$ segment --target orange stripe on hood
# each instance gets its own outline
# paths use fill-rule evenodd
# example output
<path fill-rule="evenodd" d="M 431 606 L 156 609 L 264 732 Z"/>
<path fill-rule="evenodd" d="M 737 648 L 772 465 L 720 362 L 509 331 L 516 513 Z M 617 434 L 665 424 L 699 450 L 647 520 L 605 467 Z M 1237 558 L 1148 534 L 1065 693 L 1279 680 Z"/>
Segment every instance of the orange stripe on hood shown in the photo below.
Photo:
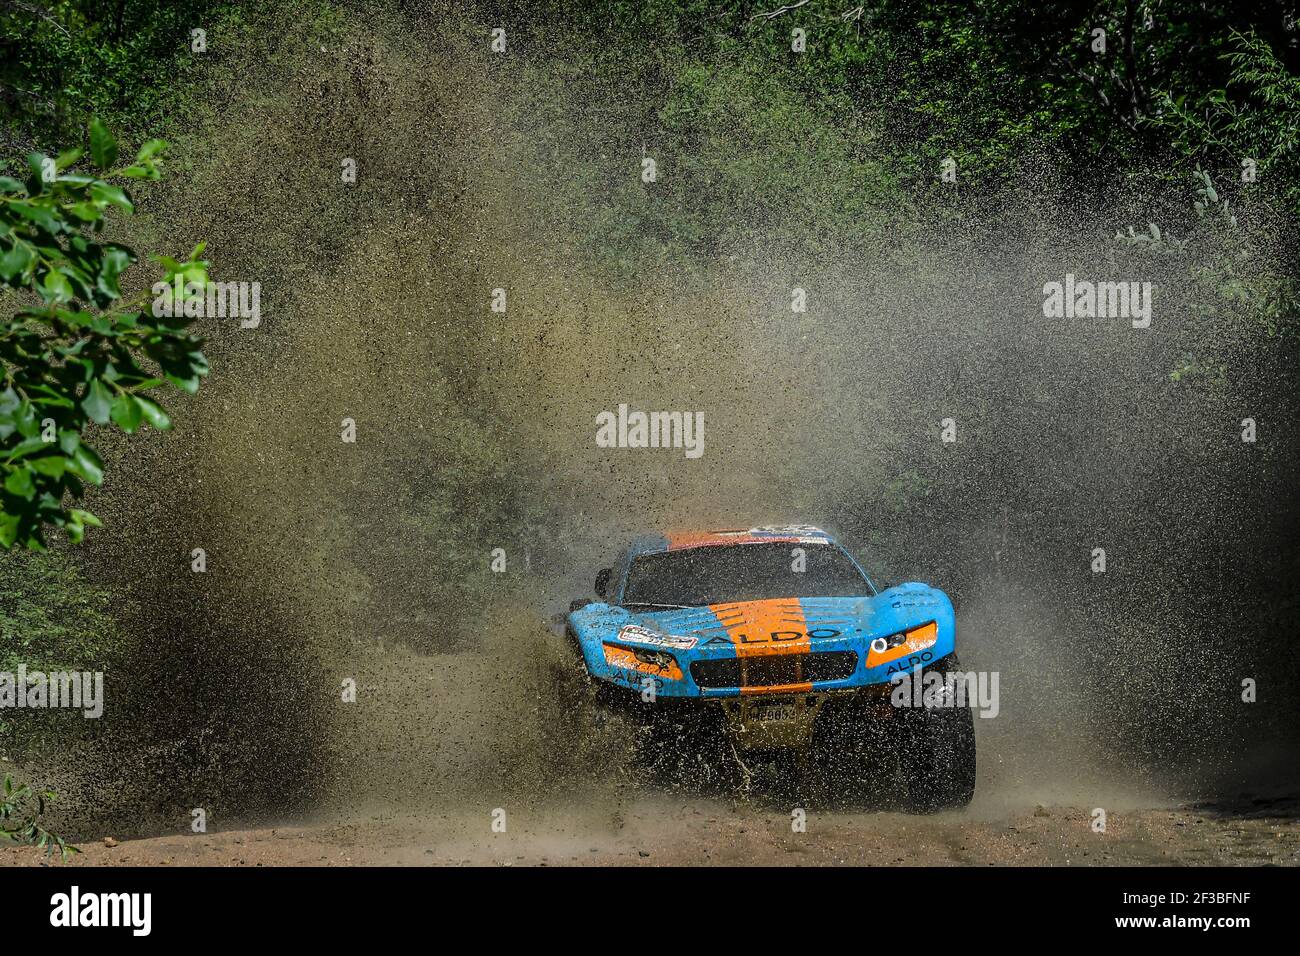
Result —
<path fill-rule="evenodd" d="M 808 653 L 812 647 L 807 633 L 805 616 L 798 599 L 784 598 L 749 602 L 710 605 L 710 609 L 722 624 L 735 647 L 737 656 L 743 658 L 777 654 Z"/>
<path fill-rule="evenodd" d="M 672 551 L 707 546 L 714 546 L 748 544 L 796 543 L 807 540 L 797 534 L 764 533 L 760 535 L 740 531 L 730 532 L 705 532 L 671 532 L 665 535 L 667 542 L 667 550 Z"/>

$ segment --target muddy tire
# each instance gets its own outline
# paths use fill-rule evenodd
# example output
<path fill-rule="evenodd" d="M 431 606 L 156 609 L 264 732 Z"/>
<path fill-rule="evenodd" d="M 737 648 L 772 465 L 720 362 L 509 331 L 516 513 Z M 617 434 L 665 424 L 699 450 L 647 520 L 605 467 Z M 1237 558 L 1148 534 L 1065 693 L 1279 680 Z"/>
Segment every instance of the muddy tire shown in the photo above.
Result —
<path fill-rule="evenodd" d="M 919 708 L 907 712 L 900 723 L 899 758 L 908 809 L 919 814 L 964 808 L 971 802 L 975 791 L 976 759 L 973 713 L 969 707 L 954 708 Z"/>

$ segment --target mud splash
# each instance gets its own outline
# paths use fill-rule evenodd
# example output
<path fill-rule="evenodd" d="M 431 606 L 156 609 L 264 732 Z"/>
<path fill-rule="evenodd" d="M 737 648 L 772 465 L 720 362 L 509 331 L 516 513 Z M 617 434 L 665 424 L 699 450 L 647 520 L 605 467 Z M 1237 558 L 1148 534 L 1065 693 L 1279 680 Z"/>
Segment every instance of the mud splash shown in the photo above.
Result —
<path fill-rule="evenodd" d="M 134 440 L 110 464 L 115 483 L 92 503 L 108 524 L 89 549 L 90 565 L 128 585 L 143 610 L 125 625 L 147 636 L 105 747 L 93 751 L 78 797 L 86 816 L 183 827 L 194 805 L 239 818 L 370 799 L 409 807 L 617 786 L 616 744 L 585 732 L 562 701 L 563 664 L 544 622 L 582 593 L 625 536 L 648 527 L 731 526 L 794 521 L 827 525 L 896 579 L 930 579 L 958 596 L 966 666 L 1002 672 L 1002 717 L 981 729 L 982 781 L 1011 803 L 1087 794 L 1092 802 L 1174 792 L 1214 768 L 1239 786 L 1253 745 L 1277 744 L 1287 713 L 1243 714 L 1236 689 L 1243 674 L 1295 682 L 1295 653 L 1268 635 L 1242 649 L 1242 615 L 1267 595 L 1291 526 L 1292 378 L 1277 373 L 1268 341 L 1205 310 L 1205 293 L 1179 259 L 1117 252 L 1112 230 L 1151 219 L 1186 222 L 1187 197 L 1176 190 L 1084 201 L 1040 170 L 1016 193 L 931 211 L 908 231 L 882 237 L 877 258 L 794 260 L 748 245 L 701 260 L 664 250 L 657 267 L 616 274 L 584 257 L 584 221 L 624 202 L 623 186 L 557 210 L 551 185 L 629 93 L 612 80 L 603 99 L 566 95 L 563 63 L 491 60 L 468 20 L 337 19 L 258 34 L 209 80 L 226 95 L 177 150 L 190 158 L 177 183 L 151 200 L 140 233 L 178 249 L 205 237 L 219 278 L 262 282 L 263 327 L 211 326 L 212 379 L 196 399 L 176 403 L 177 433 Z M 1041 286 L 1068 273 L 1103 277 L 1134 269 L 1157 288 L 1154 332 L 1136 332 L 1126 321 L 1044 321 Z M 703 458 L 595 447 L 594 415 L 619 403 L 702 413 L 709 426 Z M 1200 391 L 1170 383 L 1190 335 L 1230 375 Z M 1288 450 L 1266 461 L 1233 439 L 1244 414 L 1275 424 Z M 558 143 L 538 100 L 569 120 Z M 637 189 L 635 156 L 609 159 Z M 187 570 L 193 547 L 209 554 L 205 576 Z M 1092 548 L 1107 548 L 1111 569 L 1092 574 Z M 340 181 L 341 159 L 357 159 L 358 183 Z M 792 287 L 808 291 L 808 312 L 791 312 Z M 506 549 L 507 573 L 490 571 L 491 549 Z M 496 288 L 507 290 L 507 312 L 490 311 Z M 956 422 L 957 443 L 940 440 L 943 419 Z M 346 680 L 357 681 L 358 704 L 340 700 Z"/>

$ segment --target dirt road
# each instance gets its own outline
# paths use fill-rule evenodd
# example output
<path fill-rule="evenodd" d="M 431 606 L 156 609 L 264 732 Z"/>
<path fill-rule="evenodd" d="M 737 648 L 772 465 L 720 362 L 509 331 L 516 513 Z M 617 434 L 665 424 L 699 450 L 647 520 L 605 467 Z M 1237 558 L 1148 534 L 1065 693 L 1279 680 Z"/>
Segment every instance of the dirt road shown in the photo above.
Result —
<path fill-rule="evenodd" d="M 86 842 L 68 865 L 336 866 L 379 865 L 774 865 L 843 864 L 870 865 L 1300 865 L 1300 799 L 1256 799 L 1228 805 L 1116 810 L 1108 813 L 1104 834 L 1092 831 L 1089 810 L 1079 807 L 982 808 L 978 800 L 967 813 L 920 817 L 896 813 L 806 813 L 806 832 L 793 832 L 791 813 L 740 802 L 644 793 L 612 806 L 505 807 L 505 832 L 492 832 L 492 807 L 476 813 L 380 813 L 135 840 Z M 0 855 L 0 865 L 31 865 L 44 859 L 32 850 L 9 850 Z"/>
<path fill-rule="evenodd" d="M 339 755 L 330 766 L 338 781 L 317 814 L 304 818 L 253 821 L 219 809 L 209 810 L 207 834 L 189 832 L 190 805 L 175 807 L 173 831 L 141 840 L 87 828 L 75 833 L 82 851 L 68 865 L 336 866 L 377 865 L 1300 865 L 1300 786 L 1289 759 L 1278 759 L 1252 794 L 1220 784 L 1234 799 L 1198 804 L 1162 791 L 1140 776 L 1100 762 L 1099 749 L 1070 736 L 1069 725 L 1034 723 L 1013 712 L 978 724 L 981 757 L 975 800 L 965 812 L 922 817 L 898 811 L 885 792 L 877 805 L 853 811 L 802 801 L 780 785 L 748 791 L 654 783 L 619 769 L 627 731 L 614 723 L 596 731 L 584 710 L 560 705 L 553 673 L 540 665 L 530 681 L 501 682 L 493 654 L 434 657 L 393 653 L 368 659 L 373 669 L 359 673 L 360 700 L 334 728 Z M 35 850 L 0 850 L 0 865 L 30 865 L 44 860 Z M 1098 807 L 1106 810 L 1105 832 L 1094 832 L 1091 815 Z M 492 830 L 496 810 L 504 811 L 504 833 Z M 798 808 L 804 811 L 802 833 L 794 828 Z"/>

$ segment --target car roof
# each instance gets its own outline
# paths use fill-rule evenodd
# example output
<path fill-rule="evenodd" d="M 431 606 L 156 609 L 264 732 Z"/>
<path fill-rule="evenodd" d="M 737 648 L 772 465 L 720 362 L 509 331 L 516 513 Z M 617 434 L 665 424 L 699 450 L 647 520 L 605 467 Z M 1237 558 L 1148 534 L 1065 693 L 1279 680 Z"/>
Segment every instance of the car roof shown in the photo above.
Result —
<path fill-rule="evenodd" d="M 834 544 L 833 536 L 819 528 L 803 525 L 786 526 L 769 526 L 745 529 L 701 530 L 677 531 L 640 537 L 631 544 L 630 555 L 634 557 L 643 554 L 725 545 L 775 543 Z"/>

